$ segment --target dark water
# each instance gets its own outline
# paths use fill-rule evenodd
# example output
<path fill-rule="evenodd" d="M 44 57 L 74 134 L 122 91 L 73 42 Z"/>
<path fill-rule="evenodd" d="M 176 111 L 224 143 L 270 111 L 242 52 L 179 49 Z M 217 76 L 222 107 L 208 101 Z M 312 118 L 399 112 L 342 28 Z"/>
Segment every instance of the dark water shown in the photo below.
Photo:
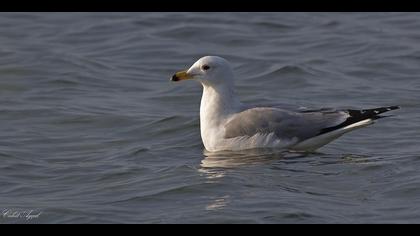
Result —
<path fill-rule="evenodd" d="M 420 13 L 0 13 L 0 223 L 420 223 Z M 198 115 L 202 88 L 193 81 L 175 84 L 168 81 L 173 72 L 189 67 L 194 61 L 205 55 L 218 55 L 232 61 L 237 77 L 237 89 L 242 101 L 255 104 L 286 104 L 292 107 L 342 107 L 367 108 L 388 105 L 402 105 L 394 117 L 382 120 L 373 126 L 353 132 L 320 149 L 319 153 L 303 155 L 252 151 L 211 155 L 205 152 L 200 137 Z"/>

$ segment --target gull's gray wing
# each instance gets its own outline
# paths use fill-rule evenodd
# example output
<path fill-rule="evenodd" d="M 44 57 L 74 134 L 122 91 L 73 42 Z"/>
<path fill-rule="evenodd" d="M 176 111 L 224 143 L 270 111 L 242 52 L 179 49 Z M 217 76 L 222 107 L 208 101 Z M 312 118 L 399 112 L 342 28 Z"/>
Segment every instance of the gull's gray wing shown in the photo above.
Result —
<path fill-rule="evenodd" d="M 338 125 L 346 120 L 346 113 L 340 112 L 308 112 L 302 113 L 273 108 L 252 108 L 236 114 L 225 126 L 225 138 L 232 138 L 240 136 L 252 136 L 258 133 L 263 134 L 273 133 L 278 137 L 282 139 L 290 139 L 296 137 L 299 141 L 315 136 L 324 128 Z"/>
<path fill-rule="evenodd" d="M 252 136 L 258 133 L 265 134 L 274 133 L 279 139 L 291 139 L 295 137 L 300 141 L 325 133 L 329 132 L 366 119 L 377 119 L 382 117 L 378 114 L 399 108 L 394 105 L 393 107 L 386 107 L 364 110 L 344 110 L 340 111 L 332 110 L 324 110 L 295 112 L 281 109 L 264 107 L 247 109 L 233 116 L 225 126 L 225 138 L 231 138 L 243 136 Z"/>

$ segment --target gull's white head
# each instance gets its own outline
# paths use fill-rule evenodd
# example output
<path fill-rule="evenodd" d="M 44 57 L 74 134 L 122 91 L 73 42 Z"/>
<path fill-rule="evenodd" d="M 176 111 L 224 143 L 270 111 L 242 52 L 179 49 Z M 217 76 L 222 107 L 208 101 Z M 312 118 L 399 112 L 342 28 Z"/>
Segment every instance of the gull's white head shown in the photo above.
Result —
<path fill-rule="evenodd" d="M 190 79 L 196 80 L 200 82 L 204 86 L 218 87 L 219 86 L 233 86 L 233 72 L 231 67 L 227 60 L 221 57 L 215 56 L 206 56 L 201 58 L 192 65 L 188 70 L 182 71 L 176 73 L 171 77 L 171 81 L 178 81 Z"/>

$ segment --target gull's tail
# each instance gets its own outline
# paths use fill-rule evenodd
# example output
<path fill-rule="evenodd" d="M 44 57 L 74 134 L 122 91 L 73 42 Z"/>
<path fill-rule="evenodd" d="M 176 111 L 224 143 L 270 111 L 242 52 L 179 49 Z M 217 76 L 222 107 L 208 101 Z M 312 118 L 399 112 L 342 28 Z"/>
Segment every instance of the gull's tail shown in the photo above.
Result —
<path fill-rule="evenodd" d="M 361 128 L 371 124 L 376 120 L 382 118 L 389 116 L 381 116 L 380 114 L 393 110 L 399 109 L 399 106 L 390 106 L 388 107 L 383 107 L 371 109 L 357 110 L 346 110 L 349 116 L 346 120 L 338 125 L 332 127 L 328 127 L 320 130 L 319 134 L 302 142 L 299 143 L 290 149 L 295 150 L 313 151 L 339 137 L 342 135 L 355 129 Z"/>
<path fill-rule="evenodd" d="M 401 107 L 397 106 L 390 106 L 386 107 L 383 107 L 371 109 L 353 110 L 346 110 L 346 111 L 349 115 L 349 117 L 342 123 L 336 126 L 325 128 L 321 130 L 319 134 L 322 134 L 330 132 L 356 123 L 361 121 L 368 120 L 374 120 L 386 117 L 389 117 L 387 116 L 381 116 L 380 114 L 393 110 L 399 109 Z"/>

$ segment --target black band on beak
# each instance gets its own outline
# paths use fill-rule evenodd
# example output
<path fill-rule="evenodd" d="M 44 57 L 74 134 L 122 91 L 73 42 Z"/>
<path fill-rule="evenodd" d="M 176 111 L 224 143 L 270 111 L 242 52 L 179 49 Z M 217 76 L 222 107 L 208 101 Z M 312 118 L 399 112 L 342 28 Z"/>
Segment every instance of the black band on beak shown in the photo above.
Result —
<path fill-rule="evenodd" d="M 175 73 L 171 78 L 170 81 L 179 81 L 179 79 L 176 75 Z"/>
<path fill-rule="evenodd" d="M 170 81 L 174 81 L 175 82 L 183 80 L 192 79 L 192 77 L 186 72 L 188 71 L 182 71 L 175 73 L 170 79 Z"/>

